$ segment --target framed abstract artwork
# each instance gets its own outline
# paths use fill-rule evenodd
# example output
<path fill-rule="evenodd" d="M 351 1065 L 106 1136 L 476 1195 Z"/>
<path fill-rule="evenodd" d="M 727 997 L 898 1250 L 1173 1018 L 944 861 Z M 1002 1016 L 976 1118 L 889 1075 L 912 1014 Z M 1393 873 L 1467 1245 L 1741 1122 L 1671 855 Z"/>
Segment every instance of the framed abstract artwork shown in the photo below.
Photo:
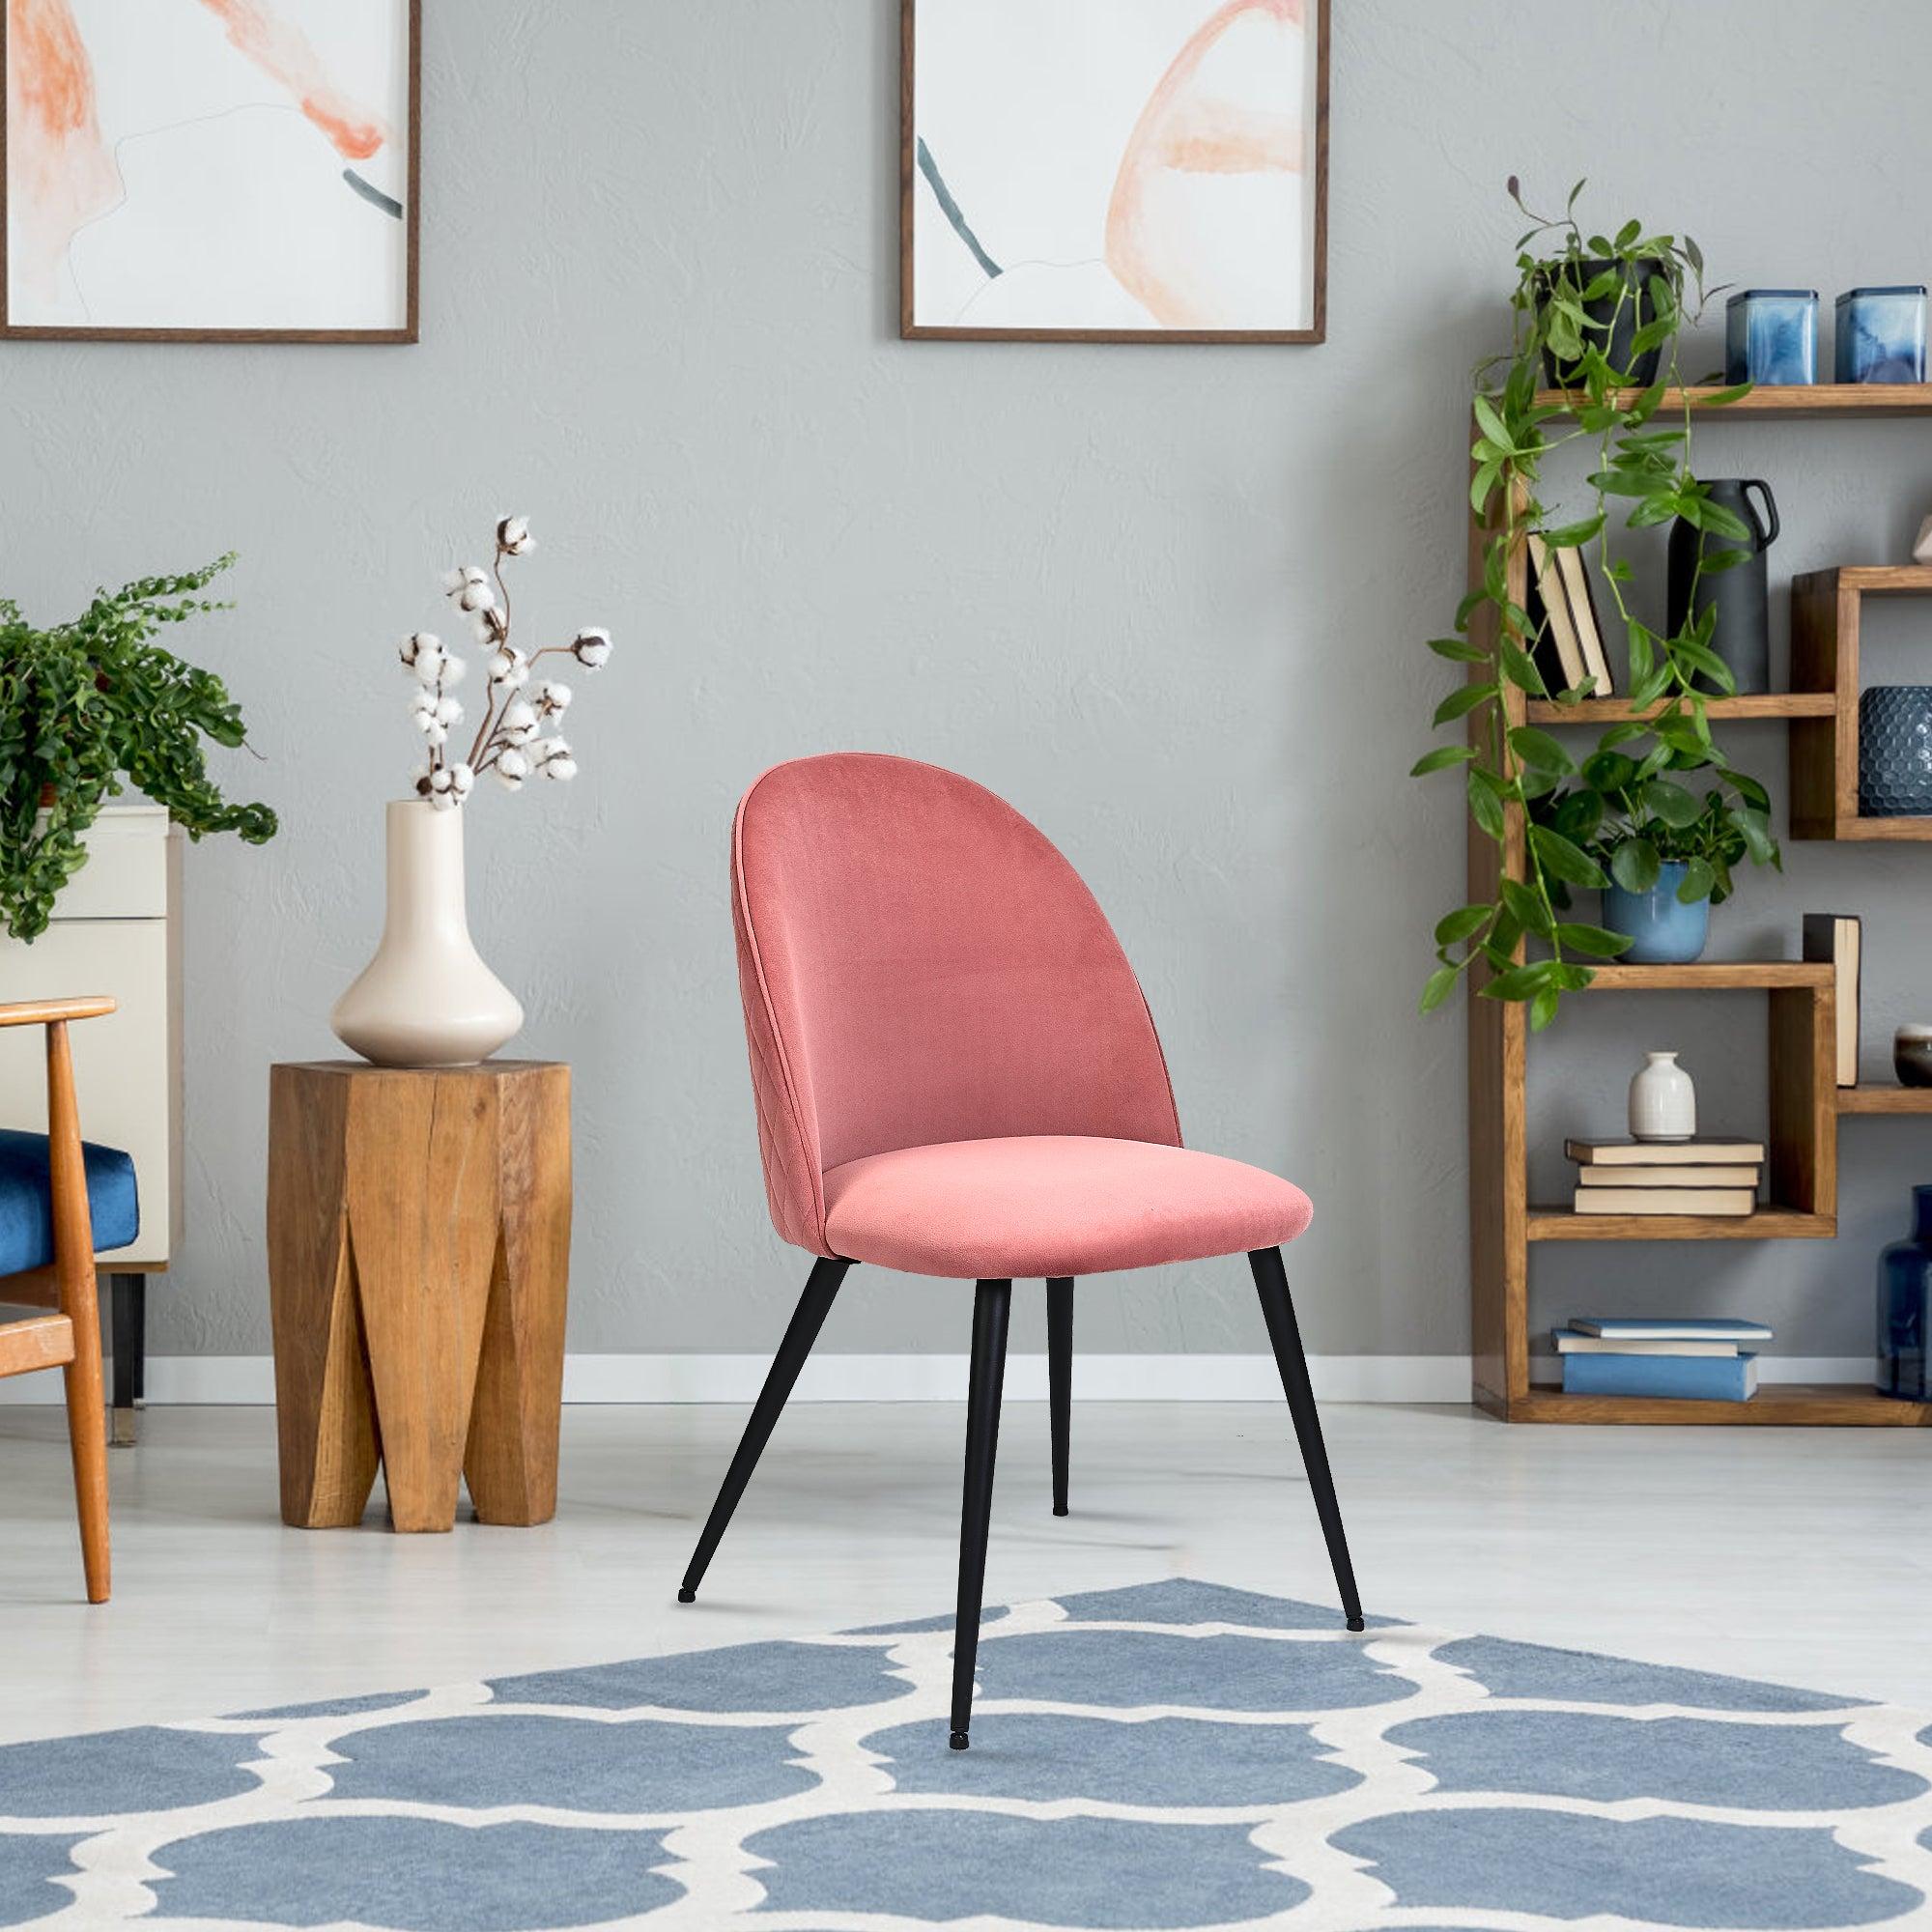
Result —
<path fill-rule="evenodd" d="M 0 336 L 214 341 L 413 342 L 416 338 L 421 0 L 0 0 Z"/>
<path fill-rule="evenodd" d="M 1112 341 L 1318 343 L 1325 336 L 1328 0 L 902 0 L 901 163 L 901 335 L 911 338 Z"/>

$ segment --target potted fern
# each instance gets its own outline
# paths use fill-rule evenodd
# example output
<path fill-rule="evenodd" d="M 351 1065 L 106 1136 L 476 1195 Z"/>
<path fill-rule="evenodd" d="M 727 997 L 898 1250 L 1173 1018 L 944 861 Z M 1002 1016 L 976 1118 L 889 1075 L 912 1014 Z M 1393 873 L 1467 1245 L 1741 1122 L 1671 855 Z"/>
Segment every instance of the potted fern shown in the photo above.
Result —
<path fill-rule="evenodd" d="M 107 799 L 122 793 L 124 777 L 197 839 L 211 833 L 235 832 L 249 843 L 265 843 L 277 830 L 276 816 L 265 804 L 231 804 L 207 773 L 205 741 L 234 749 L 246 739 L 242 716 L 217 675 L 185 662 L 155 640 L 163 628 L 225 607 L 200 595 L 235 560 L 232 554 L 186 574 L 136 580 L 116 591 L 99 590 L 80 616 L 44 630 L 29 625 L 14 601 L 0 599 L 0 923 L 10 935 L 29 943 L 44 930 L 60 892 L 87 860 L 85 838 Z"/>

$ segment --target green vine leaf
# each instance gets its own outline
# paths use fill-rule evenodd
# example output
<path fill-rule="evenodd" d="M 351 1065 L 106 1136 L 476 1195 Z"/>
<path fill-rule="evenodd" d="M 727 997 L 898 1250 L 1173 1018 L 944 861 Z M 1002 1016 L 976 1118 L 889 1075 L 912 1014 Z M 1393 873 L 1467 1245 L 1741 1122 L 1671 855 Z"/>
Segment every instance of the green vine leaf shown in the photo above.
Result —
<path fill-rule="evenodd" d="M 1498 685 L 1493 682 L 1465 684 L 1453 692 L 1437 705 L 1433 723 L 1440 724 L 1463 717 L 1498 696 Z"/>
<path fill-rule="evenodd" d="M 1556 936 L 1560 942 L 1579 952 L 1602 957 L 1615 957 L 1628 951 L 1634 942 L 1631 936 L 1618 933 L 1597 925 L 1579 923 L 1563 923 L 1556 927 Z"/>
<path fill-rule="evenodd" d="M 1545 870 L 1566 883 L 1600 890 L 1605 882 L 1603 870 L 1586 852 L 1548 825 L 1535 825 L 1530 828 L 1529 844 L 1540 860 Z"/>
<path fill-rule="evenodd" d="M 1548 733 L 1533 726 L 1514 726 L 1508 733 L 1509 746 L 1522 763 L 1542 772 L 1567 775 L 1575 771 L 1575 764 L 1560 743 Z"/>

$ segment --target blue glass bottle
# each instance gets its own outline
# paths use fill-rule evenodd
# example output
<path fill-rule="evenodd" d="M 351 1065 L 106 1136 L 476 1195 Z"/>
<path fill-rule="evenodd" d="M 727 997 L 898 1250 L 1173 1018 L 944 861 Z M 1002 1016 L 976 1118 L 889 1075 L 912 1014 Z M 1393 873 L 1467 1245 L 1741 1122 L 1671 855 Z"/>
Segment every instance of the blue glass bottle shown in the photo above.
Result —
<path fill-rule="evenodd" d="M 1911 1237 L 1885 1248 L 1878 1263 L 1878 1321 L 1876 1388 L 1883 1394 L 1918 1402 L 1928 1401 L 1926 1343 L 1928 1305 L 1932 1300 L 1932 1184 L 1914 1187 L 1915 1228 Z"/>

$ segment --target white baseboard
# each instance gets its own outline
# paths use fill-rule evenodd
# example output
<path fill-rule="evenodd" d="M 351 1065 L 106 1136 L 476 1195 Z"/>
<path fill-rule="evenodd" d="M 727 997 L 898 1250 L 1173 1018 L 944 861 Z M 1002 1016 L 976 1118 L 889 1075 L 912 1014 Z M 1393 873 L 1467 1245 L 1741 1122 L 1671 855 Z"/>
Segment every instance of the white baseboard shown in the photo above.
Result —
<path fill-rule="evenodd" d="M 1083 1401 L 1281 1401 L 1282 1388 L 1272 1356 L 1260 1354 L 1075 1354 L 1073 1398 Z M 749 1403 L 756 1397 L 770 1363 L 767 1355 L 575 1355 L 566 1364 L 565 1400 L 588 1403 Z M 828 1354 L 810 1358 L 802 1374 L 793 1399 L 815 1402 L 964 1402 L 970 1362 L 965 1353 L 948 1354 Z M 1471 1376 L 1467 1357 L 1445 1356 L 1338 1356 L 1311 1358 L 1311 1375 L 1319 1395 L 1330 1401 L 1467 1402 Z M 1048 1392 L 1045 1355 L 1014 1353 L 1009 1357 L 1003 1392 L 1009 1401 L 1044 1401 Z"/>
<path fill-rule="evenodd" d="M 755 1399 L 771 1362 L 766 1354 L 571 1354 L 565 1363 L 564 1399 L 569 1404 L 749 1403 Z M 1281 1389 L 1272 1357 L 1263 1354 L 1075 1354 L 1073 1395 L 1080 1401 L 1281 1401 Z M 963 1402 L 969 1378 L 966 1354 L 824 1354 L 809 1359 L 792 1400 L 810 1402 Z M 1466 1403 L 1471 1377 L 1468 1357 L 1345 1355 L 1310 1358 L 1317 1395 L 1332 1402 Z M 151 1356 L 146 1370 L 147 1401 L 155 1405 L 268 1405 L 274 1400 L 272 1362 L 269 1356 Z M 1009 1401 L 1045 1400 L 1046 1356 L 1017 1353 L 1009 1355 L 1004 1391 Z M 0 1403 L 57 1404 L 62 1388 L 58 1376 L 33 1376 L 0 1381 Z"/>
<path fill-rule="evenodd" d="M 770 1357 L 751 1354 L 571 1354 L 565 1365 L 564 1400 L 581 1404 L 752 1403 L 763 1381 Z M 1272 1357 L 1261 1354 L 1075 1354 L 1073 1393 L 1077 1401 L 1272 1402 L 1282 1397 Z M 809 1359 L 792 1399 L 807 1402 L 919 1402 L 965 1400 L 969 1358 L 961 1354 L 825 1354 Z M 1315 1355 L 1309 1363 L 1317 1396 L 1329 1402 L 1462 1404 L 1469 1401 L 1470 1362 L 1465 1355 Z M 272 1362 L 268 1356 L 156 1356 L 147 1363 L 148 1401 L 154 1405 L 267 1406 L 274 1400 Z M 1844 1358 L 1761 1357 L 1760 1374 L 1765 1381 L 1866 1382 L 1872 1372 L 1870 1356 Z M 1009 1361 L 1004 1394 L 1016 1402 L 1046 1399 L 1046 1363 L 1043 1354 L 1013 1354 Z M 0 1381 L 0 1405 L 58 1403 L 63 1389 L 59 1376 L 36 1375 Z M 1538 1362 L 1539 1375 L 1553 1375 L 1555 1358 Z"/>

